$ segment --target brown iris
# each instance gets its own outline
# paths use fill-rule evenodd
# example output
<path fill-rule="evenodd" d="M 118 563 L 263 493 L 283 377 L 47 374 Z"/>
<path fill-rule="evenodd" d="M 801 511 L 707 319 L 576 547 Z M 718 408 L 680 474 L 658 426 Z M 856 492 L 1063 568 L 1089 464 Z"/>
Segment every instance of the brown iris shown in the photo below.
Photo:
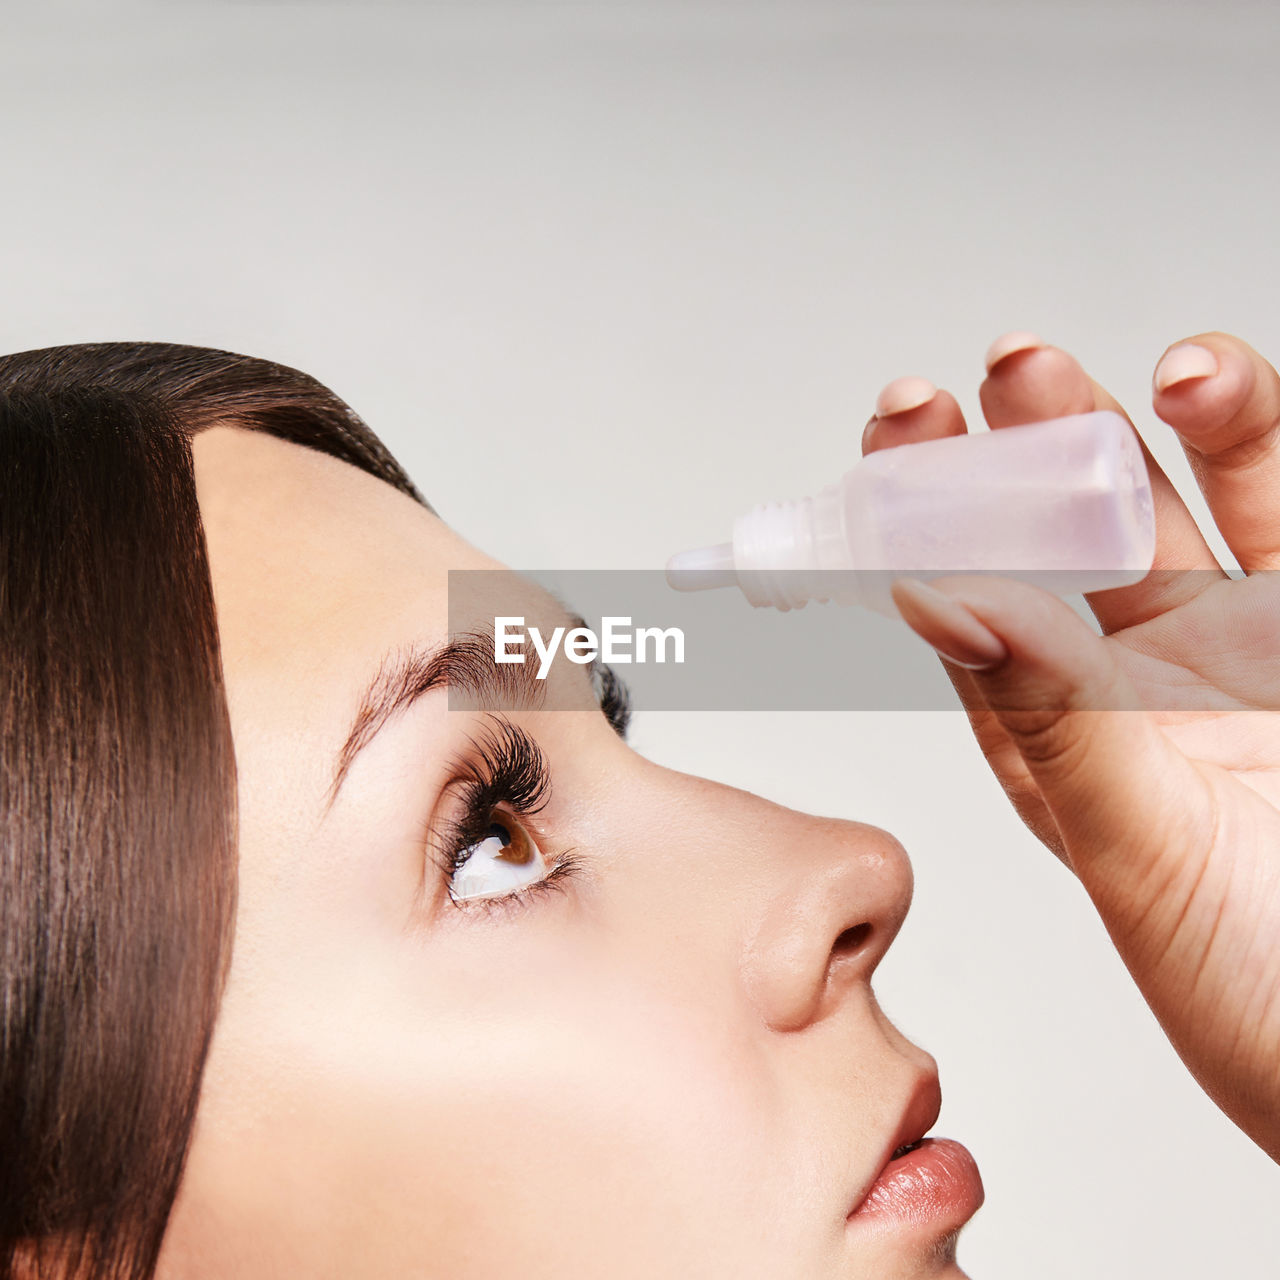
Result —
<path fill-rule="evenodd" d="M 495 838 L 501 840 L 504 849 L 493 857 L 518 865 L 524 865 L 533 861 L 536 854 L 536 848 L 528 832 L 516 821 L 505 815 L 502 821 L 492 821 L 488 829 L 486 838 Z"/>

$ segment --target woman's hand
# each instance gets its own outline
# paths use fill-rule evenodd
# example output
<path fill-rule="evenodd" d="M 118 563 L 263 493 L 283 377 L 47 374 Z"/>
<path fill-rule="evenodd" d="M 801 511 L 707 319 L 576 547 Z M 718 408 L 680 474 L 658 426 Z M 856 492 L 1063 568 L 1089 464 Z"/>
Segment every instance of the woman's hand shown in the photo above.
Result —
<path fill-rule="evenodd" d="M 895 584 L 894 597 L 910 626 L 952 661 L 945 662 L 983 752 L 1024 822 L 1079 876 L 1128 967 L 1180 1056 L 1219 1106 L 1275 1159 L 1280 1160 L 1280 573 L 1280 516 L 1280 375 L 1248 345 L 1216 331 L 1176 343 L 1159 362 L 1153 384 L 1154 411 L 1177 432 L 1215 521 L 1247 578 L 1227 577 L 1175 489 L 1147 452 L 1156 510 L 1157 544 L 1154 570 L 1141 583 L 1088 596 L 1104 635 L 1098 637 L 1064 601 L 1019 581 L 970 575 Z M 1071 356 L 1027 334 L 1008 334 L 991 346 L 980 397 L 987 423 L 995 429 L 1104 408 L 1124 410 Z M 916 377 L 888 384 L 864 436 L 864 452 L 967 430 L 955 398 Z"/>

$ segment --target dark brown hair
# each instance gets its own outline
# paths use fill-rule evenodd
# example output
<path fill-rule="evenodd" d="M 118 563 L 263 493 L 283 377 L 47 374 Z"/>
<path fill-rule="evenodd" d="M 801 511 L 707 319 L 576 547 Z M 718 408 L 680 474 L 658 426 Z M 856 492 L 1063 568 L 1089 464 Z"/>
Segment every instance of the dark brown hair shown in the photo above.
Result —
<path fill-rule="evenodd" d="M 327 388 L 296 370 L 227 352 L 160 343 L 102 343 L 50 348 L 0 358 L 0 1280 L 139 1280 L 152 1275 L 188 1148 L 203 1068 L 230 955 L 236 890 L 235 775 L 211 584 L 193 477 L 190 437 L 217 423 L 261 431 L 336 456 L 423 501 L 394 459 L 355 414 Z"/>

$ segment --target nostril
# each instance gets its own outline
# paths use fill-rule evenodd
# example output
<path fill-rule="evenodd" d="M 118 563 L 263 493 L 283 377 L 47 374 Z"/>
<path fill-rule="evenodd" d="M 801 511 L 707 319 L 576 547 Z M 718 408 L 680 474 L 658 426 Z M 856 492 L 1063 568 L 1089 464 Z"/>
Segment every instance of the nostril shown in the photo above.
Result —
<path fill-rule="evenodd" d="M 866 943 L 872 931 L 872 925 L 868 922 L 864 922 L 846 929 L 836 938 L 832 948 L 832 956 L 844 956 L 856 954 Z"/>

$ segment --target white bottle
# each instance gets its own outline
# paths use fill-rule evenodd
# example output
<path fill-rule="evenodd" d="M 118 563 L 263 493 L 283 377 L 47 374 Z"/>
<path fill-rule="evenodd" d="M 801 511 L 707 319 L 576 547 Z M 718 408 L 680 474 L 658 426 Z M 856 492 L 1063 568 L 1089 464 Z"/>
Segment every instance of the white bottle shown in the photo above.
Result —
<path fill-rule="evenodd" d="M 983 572 L 1020 579 L 1062 595 L 1133 584 L 1150 572 L 1156 548 L 1150 480 L 1137 434 L 1118 413 L 1104 410 L 1054 420 L 891 447 L 866 456 L 838 482 L 805 499 L 759 505 L 735 522 L 732 542 L 676 554 L 667 564 L 667 582 L 685 592 L 737 584 L 755 607 L 800 608 L 811 599 L 864 605 L 892 617 L 900 617 L 888 589 L 894 577 Z"/>

